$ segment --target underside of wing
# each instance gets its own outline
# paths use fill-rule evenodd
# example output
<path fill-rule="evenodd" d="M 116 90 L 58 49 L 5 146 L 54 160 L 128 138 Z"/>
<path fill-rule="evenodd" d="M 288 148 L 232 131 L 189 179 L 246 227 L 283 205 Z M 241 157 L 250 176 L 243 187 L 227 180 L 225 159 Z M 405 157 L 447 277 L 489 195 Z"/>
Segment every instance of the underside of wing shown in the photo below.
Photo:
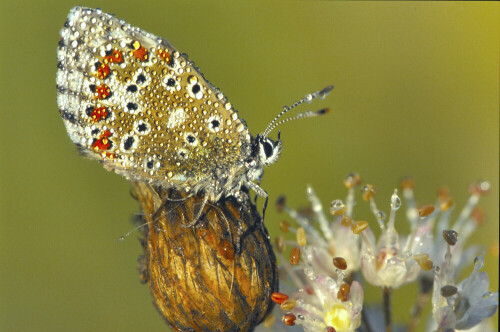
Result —
<path fill-rule="evenodd" d="M 145 181 L 167 186 L 183 183 L 192 186 L 216 176 L 238 173 L 251 153 L 251 136 L 245 124 L 222 93 L 212 86 L 185 56 L 181 54 L 167 41 L 134 27 L 113 16 L 94 9 L 75 7 L 70 13 L 61 34 L 58 51 L 58 72 L 57 77 L 58 105 L 70 138 L 86 155 L 101 161 L 107 169 L 113 170 L 131 180 Z"/>

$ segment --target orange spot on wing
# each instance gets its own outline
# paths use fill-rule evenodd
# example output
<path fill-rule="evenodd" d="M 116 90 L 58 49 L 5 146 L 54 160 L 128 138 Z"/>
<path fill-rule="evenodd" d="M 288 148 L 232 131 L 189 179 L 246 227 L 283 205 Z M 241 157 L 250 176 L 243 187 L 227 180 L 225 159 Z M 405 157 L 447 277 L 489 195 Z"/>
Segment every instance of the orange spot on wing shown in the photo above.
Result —
<path fill-rule="evenodd" d="M 108 112 L 106 107 L 100 107 L 98 108 L 97 108 L 92 111 L 90 116 L 92 120 L 94 123 L 104 119 L 108 116 L 109 112 Z"/>
<path fill-rule="evenodd" d="M 119 63 L 123 62 L 123 56 L 121 52 L 117 50 L 114 50 L 111 55 L 105 56 L 104 59 L 106 62 L 113 63 Z"/>
<path fill-rule="evenodd" d="M 159 57 L 169 65 L 173 64 L 172 63 L 172 55 L 168 52 L 164 50 L 160 49 L 157 53 Z"/>
<path fill-rule="evenodd" d="M 101 63 L 97 70 L 97 75 L 96 73 L 97 78 L 102 79 L 106 78 L 109 74 L 110 73 L 110 69 L 108 65 L 105 63 Z"/>
<path fill-rule="evenodd" d="M 101 84 L 100 86 L 96 87 L 95 91 L 96 97 L 96 99 L 105 99 L 109 97 L 111 93 L 111 91 L 109 87 L 105 84 Z"/>
<path fill-rule="evenodd" d="M 104 130 L 99 137 L 99 139 L 96 139 L 93 143 L 91 147 L 96 151 L 102 150 L 106 150 L 110 149 L 111 145 L 111 141 L 107 138 L 111 136 L 111 132 L 108 130 Z"/>
<path fill-rule="evenodd" d="M 141 46 L 140 47 L 140 48 L 134 51 L 133 52 L 134 57 L 135 57 L 141 61 L 146 61 L 148 58 L 148 51 L 145 47 Z"/>

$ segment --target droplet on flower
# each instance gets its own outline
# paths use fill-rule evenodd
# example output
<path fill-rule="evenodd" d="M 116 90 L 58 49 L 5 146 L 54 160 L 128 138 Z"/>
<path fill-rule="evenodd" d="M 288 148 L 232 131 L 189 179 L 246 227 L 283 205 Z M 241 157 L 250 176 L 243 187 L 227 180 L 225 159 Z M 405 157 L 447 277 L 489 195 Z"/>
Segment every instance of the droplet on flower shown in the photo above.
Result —
<path fill-rule="evenodd" d="M 300 259 L 300 250 L 298 247 L 294 247 L 291 252 L 290 256 L 290 260 L 289 260 L 291 265 L 296 265 L 299 263 Z"/>
<path fill-rule="evenodd" d="M 296 304 L 296 300 L 292 299 L 287 299 L 281 303 L 280 308 L 285 311 L 289 311 L 293 309 L 294 308 Z"/>
<path fill-rule="evenodd" d="M 299 227 L 297 230 L 296 236 L 297 242 L 299 246 L 304 246 L 307 244 L 306 233 L 304 228 L 303 227 Z"/>
<path fill-rule="evenodd" d="M 353 188 L 357 186 L 361 183 L 362 180 L 359 174 L 355 173 L 349 173 L 344 180 L 344 184 L 347 189 L 349 189 Z"/>
<path fill-rule="evenodd" d="M 278 212 L 282 212 L 284 208 L 286 205 L 286 200 L 285 196 L 280 196 L 276 201 L 275 206 Z"/>
<path fill-rule="evenodd" d="M 341 225 L 345 227 L 347 227 L 351 226 L 351 225 L 353 221 L 353 219 L 347 215 L 345 213 L 342 217 L 341 221 Z"/>
<path fill-rule="evenodd" d="M 418 209 L 418 214 L 420 218 L 424 218 L 428 216 L 433 213 L 435 209 L 434 205 L 424 205 Z"/>
<path fill-rule="evenodd" d="M 397 190 L 396 189 L 391 197 L 391 208 L 395 210 L 398 210 L 401 206 L 401 200 L 397 194 Z"/>
<path fill-rule="evenodd" d="M 363 200 L 368 201 L 373 197 L 376 192 L 376 187 L 370 184 L 366 184 L 368 185 L 365 185 L 361 188 Z"/>
<path fill-rule="evenodd" d="M 385 212 L 384 212 L 380 210 L 378 210 L 376 214 L 377 219 L 382 220 L 380 221 L 384 221 L 386 220 L 386 216 Z"/>
<path fill-rule="evenodd" d="M 353 223 L 351 226 L 351 230 L 352 230 L 354 234 L 359 234 L 368 227 L 368 222 L 366 221 L 360 221 Z"/>
<path fill-rule="evenodd" d="M 337 298 L 342 301 L 347 301 L 349 297 L 350 288 L 349 284 L 345 283 L 341 285 L 339 290 L 337 294 Z"/>
<path fill-rule="evenodd" d="M 414 189 L 415 183 L 413 179 L 414 178 L 409 177 L 405 177 L 401 180 L 400 185 L 403 190 L 408 189 Z"/>
<path fill-rule="evenodd" d="M 332 202 L 330 206 L 330 214 L 333 215 L 340 215 L 344 214 L 347 208 L 340 198 Z"/>
<path fill-rule="evenodd" d="M 442 234 L 444 239 L 450 246 L 454 246 L 456 243 L 458 239 L 458 234 L 456 231 L 452 230 L 443 230 Z"/>
<path fill-rule="evenodd" d="M 333 265 L 337 268 L 341 270 L 346 270 L 347 266 L 346 260 L 344 258 L 340 257 L 337 257 L 333 258 Z"/>
<path fill-rule="evenodd" d="M 450 285 L 446 285 L 442 287 L 441 286 L 440 292 L 441 296 L 445 297 L 446 298 L 454 295 L 457 294 L 457 290 L 458 291 L 457 287 Z"/>
<path fill-rule="evenodd" d="M 287 221 L 283 220 L 281 222 L 280 220 L 279 226 L 282 232 L 287 233 L 289 230 L 289 223 Z"/>
<path fill-rule="evenodd" d="M 294 314 L 290 313 L 282 315 L 282 319 L 283 323 L 288 326 L 294 326 L 295 324 L 296 316 Z"/>
<path fill-rule="evenodd" d="M 278 292 L 273 292 L 271 295 L 271 300 L 276 303 L 278 304 L 282 304 L 283 302 L 289 298 L 288 295 Z"/>
<path fill-rule="evenodd" d="M 491 186 L 489 182 L 485 180 L 480 180 L 470 186 L 469 191 L 470 189 L 471 194 L 477 194 L 482 196 L 487 194 L 489 191 Z"/>
<path fill-rule="evenodd" d="M 284 237 L 282 236 L 277 236 L 275 239 L 275 246 L 276 250 L 280 253 L 283 253 L 285 249 L 286 246 Z"/>

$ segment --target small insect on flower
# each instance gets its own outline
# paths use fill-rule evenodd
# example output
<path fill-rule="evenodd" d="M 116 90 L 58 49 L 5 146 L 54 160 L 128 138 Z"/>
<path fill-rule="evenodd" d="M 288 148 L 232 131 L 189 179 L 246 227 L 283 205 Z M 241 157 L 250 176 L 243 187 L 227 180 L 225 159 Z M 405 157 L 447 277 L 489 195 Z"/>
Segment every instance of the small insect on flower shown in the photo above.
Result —
<path fill-rule="evenodd" d="M 190 222 L 204 200 L 201 195 L 189 197 L 173 189 L 159 189 L 143 183 L 136 183 L 133 188 L 144 212 L 141 222 L 148 224 L 144 229 L 143 247 L 145 252 L 140 265 L 141 279 L 148 283 L 157 308 L 168 324 L 178 330 L 201 331 L 245 331 L 250 330 L 263 320 L 272 307 L 271 294 L 278 290 L 278 279 L 276 261 L 266 230 L 256 209 L 249 198 L 241 203 L 232 197 L 220 199 L 216 204 L 210 203 L 206 204 L 196 227 L 186 228 L 182 225 Z M 168 194 L 166 208 L 153 220 L 153 216 Z"/>

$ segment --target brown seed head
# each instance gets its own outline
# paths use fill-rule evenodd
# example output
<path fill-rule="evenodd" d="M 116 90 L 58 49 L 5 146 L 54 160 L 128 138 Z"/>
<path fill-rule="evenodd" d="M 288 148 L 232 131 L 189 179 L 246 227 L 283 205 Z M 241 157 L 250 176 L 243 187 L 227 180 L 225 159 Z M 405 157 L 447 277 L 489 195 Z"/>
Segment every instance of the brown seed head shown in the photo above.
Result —
<path fill-rule="evenodd" d="M 265 229 L 257 210 L 250 199 L 239 202 L 232 197 L 224 198 L 217 202 L 208 202 L 194 227 L 184 227 L 192 222 L 202 204 L 203 195 L 192 196 L 173 190 L 165 190 L 142 183 L 134 183 L 135 192 L 142 209 L 142 222 L 149 226 L 144 228 L 144 237 L 142 241 L 145 253 L 145 273 L 140 275 L 146 276 L 157 309 L 171 327 L 176 330 L 250 330 L 266 317 L 272 307 L 271 294 L 278 289 L 276 260 Z M 162 210 L 156 211 L 164 203 Z M 151 219 L 156 212 L 156 219 Z"/>

